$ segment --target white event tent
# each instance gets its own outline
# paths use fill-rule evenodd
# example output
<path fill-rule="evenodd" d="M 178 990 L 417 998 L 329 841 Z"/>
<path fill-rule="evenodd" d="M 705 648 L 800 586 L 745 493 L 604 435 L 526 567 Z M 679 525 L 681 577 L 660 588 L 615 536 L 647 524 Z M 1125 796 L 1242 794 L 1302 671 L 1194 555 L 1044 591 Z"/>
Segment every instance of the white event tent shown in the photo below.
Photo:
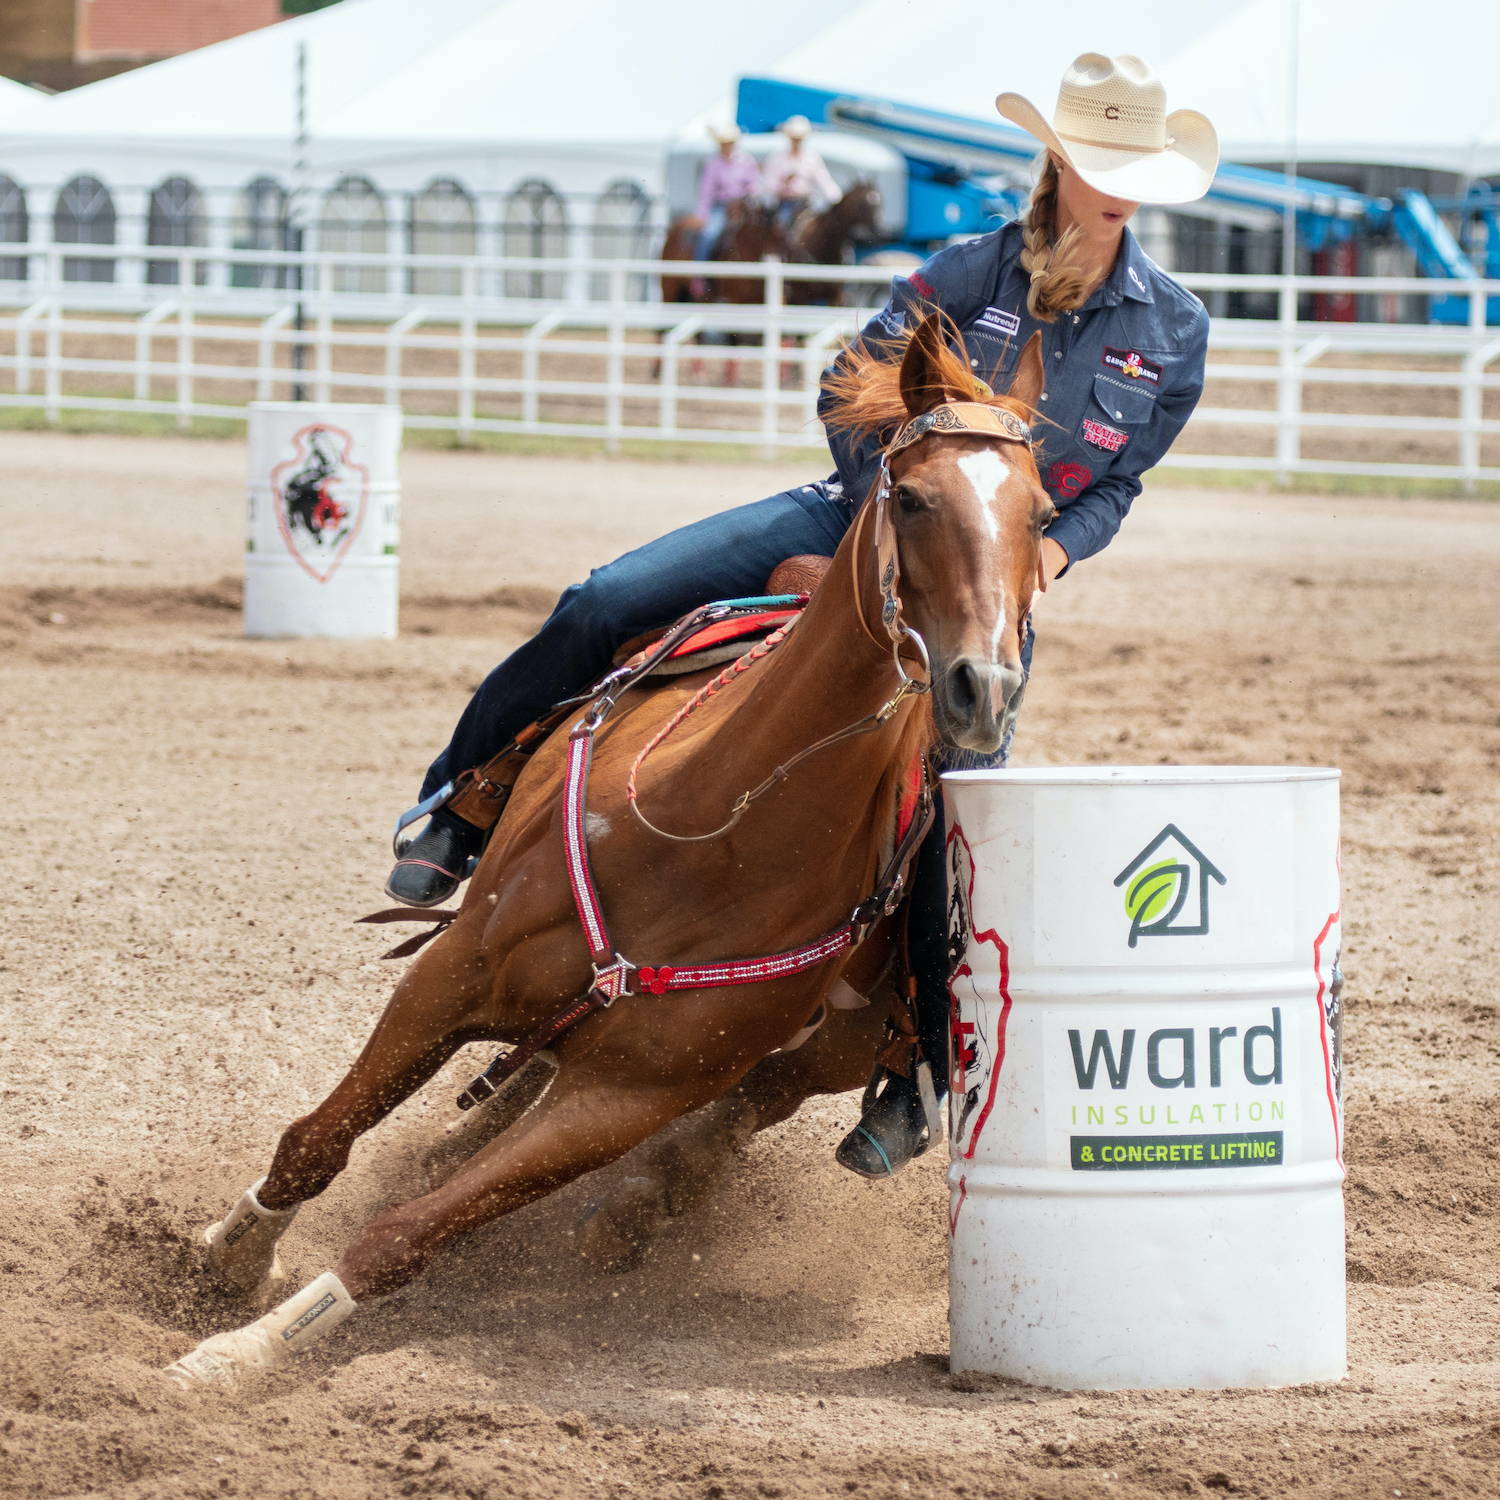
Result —
<path fill-rule="evenodd" d="M 12 114 L 46 97 L 36 90 L 7 78 L 0 77 L 0 117 Z"/>
<path fill-rule="evenodd" d="M 1293 148 L 1301 162 L 1387 165 L 1466 177 L 1500 173 L 1500 105 L 1486 72 L 1500 49 L 1500 5 L 1486 0 L 1071 0 L 1054 21 L 1021 0 L 760 0 L 746 7 L 677 0 L 344 0 L 341 4 L 57 96 L 9 105 L 10 91 L 0 91 L 0 238 L 47 223 L 56 239 L 130 246 L 210 243 L 276 249 L 289 191 L 303 186 L 313 240 L 326 248 L 454 253 L 499 249 L 521 254 L 640 253 L 647 217 L 659 216 L 669 150 L 702 140 L 705 122 L 732 116 L 735 78 L 757 73 L 994 120 L 994 92 L 1012 87 L 1048 109 L 1062 68 L 1079 49 L 1138 52 L 1158 66 L 1173 104 L 1202 108 L 1218 123 L 1226 160 L 1279 164 Z M 295 146 L 297 50 L 306 43 L 309 147 L 300 177 Z M 1288 96 L 1295 38 L 1296 108 Z"/>

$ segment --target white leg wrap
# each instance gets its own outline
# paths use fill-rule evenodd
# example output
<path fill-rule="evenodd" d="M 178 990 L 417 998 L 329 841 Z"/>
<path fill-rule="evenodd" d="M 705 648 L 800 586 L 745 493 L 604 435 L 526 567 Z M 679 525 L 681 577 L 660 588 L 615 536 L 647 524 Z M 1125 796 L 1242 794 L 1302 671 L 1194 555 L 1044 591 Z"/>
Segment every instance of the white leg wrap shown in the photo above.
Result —
<path fill-rule="evenodd" d="M 231 1379 L 241 1369 L 273 1369 L 287 1362 L 292 1356 L 342 1323 L 355 1309 L 356 1304 L 334 1272 L 326 1272 L 256 1321 L 238 1329 L 211 1337 L 163 1371 L 166 1376 L 184 1386 L 223 1384 Z"/>
<path fill-rule="evenodd" d="M 300 1205 L 281 1211 L 266 1209 L 255 1196 L 265 1181 L 263 1177 L 247 1190 L 225 1218 L 204 1231 L 203 1237 L 210 1266 L 221 1280 L 243 1293 L 265 1295 L 273 1292 L 284 1276 L 276 1251 L 277 1243 L 291 1223 Z"/>

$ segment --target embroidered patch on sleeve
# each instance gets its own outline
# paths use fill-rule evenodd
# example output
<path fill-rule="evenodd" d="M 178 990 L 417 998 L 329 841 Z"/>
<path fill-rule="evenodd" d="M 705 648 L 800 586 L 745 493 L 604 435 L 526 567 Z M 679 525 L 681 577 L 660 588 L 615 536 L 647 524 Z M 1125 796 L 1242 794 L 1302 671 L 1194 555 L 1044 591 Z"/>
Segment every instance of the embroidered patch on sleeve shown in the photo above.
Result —
<path fill-rule="evenodd" d="M 1129 433 L 1092 419 L 1084 419 L 1082 427 L 1082 434 L 1085 442 L 1109 452 L 1117 452 L 1124 447 L 1128 439 Z"/>
<path fill-rule="evenodd" d="M 1007 337 L 1015 337 L 1020 331 L 1020 319 L 1017 313 L 1000 307 L 990 306 L 985 308 L 974 325 L 978 330 L 997 333 Z"/>
<path fill-rule="evenodd" d="M 1093 474 L 1085 465 L 1059 460 L 1048 468 L 1045 479 L 1047 489 L 1060 498 L 1073 499 L 1092 481 Z"/>
<path fill-rule="evenodd" d="M 908 284 L 921 295 L 930 299 L 936 297 L 935 291 L 931 284 L 919 271 L 914 271 L 908 279 Z"/>
<path fill-rule="evenodd" d="M 1150 386 L 1159 386 L 1163 370 L 1161 365 L 1146 359 L 1137 351 L 1105 347 L 1100 363 L 1134 380 L 1139 380 Z"/>

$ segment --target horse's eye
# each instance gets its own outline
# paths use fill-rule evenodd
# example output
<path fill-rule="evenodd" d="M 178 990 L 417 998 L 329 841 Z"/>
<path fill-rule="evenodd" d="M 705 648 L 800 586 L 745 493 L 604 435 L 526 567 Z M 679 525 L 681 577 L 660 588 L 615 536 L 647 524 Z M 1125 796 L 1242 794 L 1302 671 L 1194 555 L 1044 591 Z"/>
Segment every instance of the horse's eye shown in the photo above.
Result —
<path fill-rule="evenodd" d="M 924 509 L 924 503 L 919 495 L 905 486 L 899 486 L 895 489 L 894 496 L 898 509 L 904 514 L 909 515 L 917 513 Z"/>

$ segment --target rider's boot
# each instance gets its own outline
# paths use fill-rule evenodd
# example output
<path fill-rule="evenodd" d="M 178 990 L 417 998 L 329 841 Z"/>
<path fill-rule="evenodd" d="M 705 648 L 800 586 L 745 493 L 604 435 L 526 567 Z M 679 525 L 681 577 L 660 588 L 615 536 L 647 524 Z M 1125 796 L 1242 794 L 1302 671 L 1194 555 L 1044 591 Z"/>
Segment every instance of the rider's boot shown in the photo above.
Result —
<path fill-rule="evenodd" d="M 839 1164 L 867 1178 L 888 1178 L 931 1145 L 927 1114 L 915 1067 L 910 1078 L 878 1065 L 865 1094 L 861 1120 L 846 1136 L 834 1153 Z M 879 1086 L 884 1075 L 884 1088 Z"/>
<path fill-rule="evenodd" d="M 452 896 L 465 877 L 469 859 L 481 850 L 486 832 L 444 807 L 433 812 L 424 831 L 407 845 L 392 870 L 385 887 L 386 894 L 401 903 L 417 907 L 435 906 Z"/>
<path fill-rule="evenodd" d="M 861 1119 L 836 1149 L 836 1161 L 866 1178 L 890 1177 L 923 1152 L 942 1131 L 939 1103 L 946 1091 L 946 1069 L 935 1068 L 930 1059 L 946 1057 L 948 1020 L 946 982 L 938 983 L 935 974 L 928 974 L 924 983 L 909 975 L 906 995 L 894 1005 L 887 1023 L 887 1041 L 879 1056 L 863 1097 Z"/>

